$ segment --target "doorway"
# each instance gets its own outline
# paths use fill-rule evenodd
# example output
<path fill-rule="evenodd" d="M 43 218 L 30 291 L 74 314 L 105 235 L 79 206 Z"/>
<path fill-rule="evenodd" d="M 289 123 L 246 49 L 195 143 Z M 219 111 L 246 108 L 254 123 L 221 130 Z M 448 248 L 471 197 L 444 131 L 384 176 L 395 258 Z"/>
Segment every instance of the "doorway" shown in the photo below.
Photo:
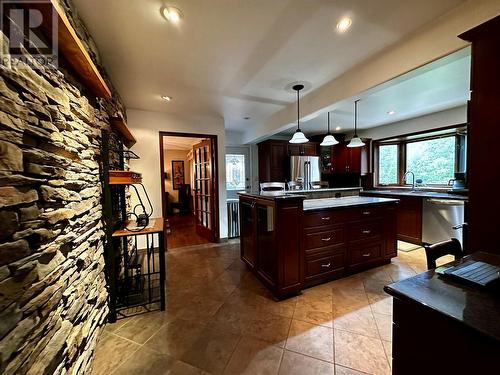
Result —
<path fill-rule="evenodd" d="M 160 132 L 160 162 L 162 201 L 163 216 L 167 219 L 167 234 L 166 239 L 169 250 L 182 247 L 207 243 L 216 241 L 220 238 L 219 231 L 218 208 L 218 175 L 217 152 L 217 135 L 167 132 Z"/>

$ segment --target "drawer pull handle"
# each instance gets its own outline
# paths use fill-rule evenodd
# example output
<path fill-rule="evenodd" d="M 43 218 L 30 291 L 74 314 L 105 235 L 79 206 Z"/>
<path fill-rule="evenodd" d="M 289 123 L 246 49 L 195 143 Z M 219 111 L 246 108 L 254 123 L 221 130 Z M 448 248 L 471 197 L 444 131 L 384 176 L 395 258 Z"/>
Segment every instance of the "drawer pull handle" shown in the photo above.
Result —
<path fill-rule="evenodd" d="M 321 217 L 321 220 L 330 220 L 330 217 Z"/>
<path fill-rule="evenodd" d="M 326 242 L 331 240 L 331 237 L 327 237 L 329 238 L 322 238 L 321 240 Z"/>
<path fill-rule="evenodd" d="M 369 211 L 363 211 L 363 215 L 369 215 L 372 213 Z"/>
<path fill-rule="evenodd" d="M 371 232 L 371 230 L 363 230 L 362 233 L 365 234 L 370 234 Z"/>
<path fill-rule="evenodd" d="M 332 265 L 331 264 L 330 262 L 327 264 L 322 264 L 321 267 L 328 268 Z"/>
<path fill-rule="evenodd" d="M 367 254 L 362 254 L 363 257 L 367 257 L 371 256 L 371 253 L 365 253 Z"/>

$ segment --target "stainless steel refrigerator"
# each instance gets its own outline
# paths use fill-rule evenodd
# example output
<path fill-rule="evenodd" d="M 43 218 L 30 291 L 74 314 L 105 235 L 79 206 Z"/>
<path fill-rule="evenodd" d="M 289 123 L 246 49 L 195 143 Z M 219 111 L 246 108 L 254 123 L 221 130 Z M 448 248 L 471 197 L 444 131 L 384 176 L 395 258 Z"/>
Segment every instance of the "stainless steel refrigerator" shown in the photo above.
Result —
<path fill-rule="evenodd" d="M 316 156 L 290 156 L 290 175 L 291 181 L 296 182 L 302 183 L 304 189 L 311 189 L 311 183 L 321 181 L 320 164 L 320 157 Z"/>

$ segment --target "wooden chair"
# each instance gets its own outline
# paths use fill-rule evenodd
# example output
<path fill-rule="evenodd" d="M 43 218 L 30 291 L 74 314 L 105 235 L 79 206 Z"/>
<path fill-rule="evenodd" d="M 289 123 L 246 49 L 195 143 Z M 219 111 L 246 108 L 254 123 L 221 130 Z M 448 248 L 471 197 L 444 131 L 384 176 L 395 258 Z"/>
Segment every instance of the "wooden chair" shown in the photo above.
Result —
<path fill-rule="evenodd" d="M 462 247 L 458 239 L 452 237 L 452 239 L 434 244 L 430 245 L 424 245 L 427 261 L 427 266 L 429 270 L 436 268 L 436 260 L 446 255 L 453 255 L 455 258 L 455 260 L 464 257 Z"/>

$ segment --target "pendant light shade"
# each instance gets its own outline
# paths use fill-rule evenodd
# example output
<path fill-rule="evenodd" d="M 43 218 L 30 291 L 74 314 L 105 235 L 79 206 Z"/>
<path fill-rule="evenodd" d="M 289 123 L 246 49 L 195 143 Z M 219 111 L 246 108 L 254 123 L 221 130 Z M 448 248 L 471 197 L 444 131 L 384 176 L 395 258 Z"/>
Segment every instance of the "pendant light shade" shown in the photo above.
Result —
<path fill-rule="evenodd" d="M 353 137 L 347 146 L 348 147 L 352 148 L 357 147 L 362 147 L 366 144 L 358 137 Z"/>
<path fill-rule="evenodd" d="M 359 99 L 355 101 L 354 120 L 355 127 L 354 131 L 354 135 L 353 137 L 347 146 L 348 147 L 352 148 L 357 147 L 361 147 L 365 145 L 365 143 L 358 137 L 357 132 L 357 107 L 358 103 L 360 100 Z"/>
<path fill-rule="evenodd" d="M 324 138 L 320 145 L 321 146 L 331 146 L 335 145 L 339 143 L 335 138 L 330 132 L 330 112 L 328 112 L 327 121 L 328 122 L 327 129 L 327 134 Z"/>
<path fill-rule="evenodd" d="M 304 85 L 300 84 L 296 85 L 295 85 L 291 88 L 297 92 L 297 129 L 289 143 L 294 143 L 298 144 L 302 143 L 306 143 L 309 141 L 301 130 L 300 127 L 300 102 L 299 93 L 304 87 Z"/>
<path fill-rule="evenodd" d="M 301 129 L 297 129 L 293 136 L 289 141 L 289 143 L 299 143 L 297 144 L 303 143 L 307 143 L 308 141 L 308 140 L 305 136 L 300 130 Z"/>

